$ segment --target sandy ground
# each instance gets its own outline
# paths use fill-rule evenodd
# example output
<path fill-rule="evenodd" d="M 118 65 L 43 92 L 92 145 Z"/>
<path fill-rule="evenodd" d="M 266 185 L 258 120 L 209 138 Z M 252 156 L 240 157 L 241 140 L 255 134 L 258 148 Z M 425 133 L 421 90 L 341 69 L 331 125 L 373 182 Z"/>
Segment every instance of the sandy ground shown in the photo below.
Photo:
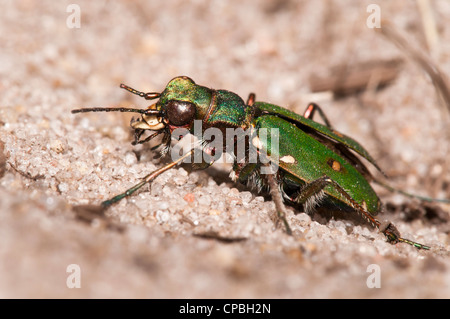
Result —
<path fill-rule="evenodd" d="M 186 168 L 176 168 L 157 178 L 152 186 L 108 209 L 106 217 L 72 210 L 73 205 L 97 204 L 131 186 L 162 163 L 149 148 L 132 146 L 129 117 L 119 113 L 71 115 L 72 108 L 95 106 L 148 106 L 147 102 L 119 89 L 120 82 L 144 91 L 162 91 L 170 78 L 186 74 L 202 85 L 234 91 L 245 99 L 249 92 L 255 92 L 258 100 L 271 102 L 301 113 L 310 100 L 321 104 L 335 128 L 357 139 L 367 148 L 397 188 L 424 195 L 450 199 L 448 113 L 441 107 L 432 83 L 419 66 L 407 58 L 401 50 L 366 25 L 368 1 L 191 1 L 76 1 L 81 14 L 80 28 L 71 28 L 73 1 L 1 1 L 0 21 L 0 237 L 0 298 L 305 298 L 450 298 L 449 205 L 428 205 L 376 188 L 389 210 L 382 218 L 393 220 L 403 236 L 433 246 L 433 251 L 419 251 L 407 245 L 389 245 L 381 234 L 349 217 L 328 219 L 317 214 L 311 217 L 290 207 L 288 219 L 295 235 L 289 236 L 275 227 L 269 216 L 275 209 L 270 199 L 229 181 L 229 167 L 222 165 L 188 174 Z M 309 78 L 314 74 L 326 77 L 337 64 L 401 58 L 405 62 L 395 82 L 371 95 L 353 95 L 336 100 L 329 94 L 310 94 Z M 426 48 L 422 20 L 414 1 L 379 1 L 383 23 L 391 22 L 415 47 Z M 450 7 L 446 0 L 432 1 L 439 38 L 432 56 L 444 73 L 450 74 Z M 81 288 L 67 287 L 76 282 L 68 266 L 78 265 Z M 368 283 L 379 274 L 380 288 L 370 288 Z"/>

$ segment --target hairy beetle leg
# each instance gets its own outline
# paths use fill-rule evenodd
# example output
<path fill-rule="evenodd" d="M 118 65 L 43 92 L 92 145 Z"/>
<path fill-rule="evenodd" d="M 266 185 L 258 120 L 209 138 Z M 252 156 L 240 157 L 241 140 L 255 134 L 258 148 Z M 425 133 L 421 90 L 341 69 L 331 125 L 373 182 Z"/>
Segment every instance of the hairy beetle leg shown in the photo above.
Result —
<path fill-rule="evenodd" d="M 382 223 L 376 219 L 359 204 L 336 182 L 327 176 L 324 176 L 311 182 L 304 186 L 295 199 L 295 203 L 304 204 L 311 198 L 314 198 L 320 194 L 326 186 L 331 185 L 343 196 L 350 202 L 352 207 L 359 212 L 369 223 L 378 228 L 381 233 L 386 236 L 388 243 L 394 244 L 401 242 L 406 243 L 420 249 L 430 250 L 430 247 L 401 237 L 400 233 L 394 225 L 389 221 Z"/>

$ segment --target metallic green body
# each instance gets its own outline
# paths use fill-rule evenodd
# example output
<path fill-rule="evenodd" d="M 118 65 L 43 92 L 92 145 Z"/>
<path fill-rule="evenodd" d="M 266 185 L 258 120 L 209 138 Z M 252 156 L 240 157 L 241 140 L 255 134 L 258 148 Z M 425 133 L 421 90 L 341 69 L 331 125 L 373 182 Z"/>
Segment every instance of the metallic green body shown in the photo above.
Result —
<path fill-rule="evenodd" d="M 279 128 L 279 154 L 267 154 L 271 157 L 280 159 L 278 164 L 280 169 L 284 171 L 284 175 L 290 182 L 298 183 L 298 190 L 305 184 L 327 175 L 336 182 L 360 205 L 365 208 L 374 217 L 380 210 L 381 205 L 378 196 L 370 185 L 368 180 L 349 158 L 338 153 L 327 145 L 326 140 L 342 145 L 347 149 L 355 151 L 379 169 L 374 160 L 364 148 L 356 141 L 326 126 L 281 107 L 272 104 L 261 102 L 256 102 L 252 105 L 247 105 L 237 94 L 223 90 L 216 90 L 195 84 L 193 80 L 187 77 L 177 77 L 169 82 L 156 105 L 159 111 L 170 100 L 184 101 L 194 103 L 196 107 L 196 119 L 202 120 L 204 124 L 203 129 L 210 127 L 239 127 L 246 129 L 252 127 L 256 128 L 256 133 L 260 128 L 270 129 Z M 235 165 L 235 169 L 240 181 L 244 181 L 260 167 L 254 164 L 248 164 L 239 166 Z M 325 187 L 324 192 L 333 201 L 351 207 L 351 203 L 332 186 Z M 271 148 L 270 137 L 262 147 L 261 151 L 269 152 Z M 333 167 L 332 162 L 340 169 Z M 289 161 L 282 160 L 289 157 Z"/>
<path fill-rule="evenodd" d="M 269 129 L 275 127 L 279 129 L 279 150 L 278 148 L 279 168 L 305 183 L 309 183 L 323 176 L 328 176 L 340 185 L 357 203 L 366 208 L 369 213 L 374 216 L 380 211 L 380 202 L 377 195 L 365 177 L 354 167 L 342 157 L 334 152 L 301 129 L 282 118 L 272 115 L 262 115 L 255 119 L 257 129 L 265 128 Z M 330 195 L 333 199 L 351 206 L 347 199 L 340 194 L 331 184 L 324 189 L 325 194 Z M 270 136 L 269 134 L 267 140 L 261 139 L 263 146 L 263 151 L 268 152 L 271 150 L 271 144 Z M 339 171 L 336 170 L 328 163 L 339 162 Z M 289 161 L 283 161 L 283 158 L 289 158 Z M 295 180 L 291 176 L 289 180 Z"/>
<path fill-rule="evenodd" d="M 221 125 L 248 128 L 248 116 L 250 109 L 239 96 L 232 92 L 224 90 L 216 90 L 195 84 L 193 80 L 187 77 L 176 77 L 169 82 L 157 103 L 157 109 L 160 110 L 168 101 L 173 100 L 184 101 L 194 103 L 197 110 L 196 119 L 204 121 L 204 129 L 214 126 Z"/>
<path fill-rule="evenodd" d="M 272 114 L 291 120 L 297 123 L 314 130 L 317 132 L 343 144 L 365 158 L 379 170 L 381 171 L 375 161 L 365 149 L 356 141 L 350 137 L 331 129 L 328 127 L 312 120 L 299 115 L 298 114 L 279 106 L 263 102 L 256 102 L 255 106 L 260 112 Z"/>
<path fill-rule="evenodd" d="M 283 221 L 287 234 L 292 234 L 285 212 L 283 199 L 304 206 L 306 212 L 323 200 L 325 205 L 331 202 L 346 211 L 350 209 L 357 211 L 369 222 L 380 230 L 391 244 L 402 242 L 420 249 L 430 249 L 430 247 L 402 237 L 396 227 L 390 222 L 381 222 L 373 217 L 381 211 L 380 200 L 370 184 L 374 179 L 355 152 L 379 169 L 374 160 L 360 144 L 351 138 L 333 130 L 328 120 L 319 106 L 313 103 L 308 106 L 303 116 L 269 103 L 255 102 L 255 94 L 250 94 L 246 103 L 237 94 L 224 90 L 216 90 L 198 85 L 190 78 L 182 76 L 171 80 L 162 93 L 154 92 L 141 92 L 121 83 L 122 88 L 147 100 L 160 99 L 157 103 L 151 105 L 146 109 L 116 107 L 110 108 L 87 108 L 72 110 L 72 113 L 91 112 L 130 112 L 142 114 L 140 119 L 132 119 L 130 126 L 134 129 L 134 138 L 133 145 L 145 143 L 162 134 L 160 146 L 162 155 L 167 155 L 171 147 L 171 140 L 180 136 L 177 129 L 189 130 L 200 138 L 200 142 L 185 153 L 166 165 L 148 174 L 137 184 L 123 192 L 101 203 L 101 209 L 106 209 L 113 204 L 131 195 L 145 185 L 152 182 L 159 175 L 188 159 L 198 159 L 196 155 L 203 154 L 214 156 L 218 150 L 229 150 L 228 140 L 235 153 L 233 169 L 234 177 L 240 182 L 255 182 L 257 187 L 269 186 L 270 194 L 276 206 L 278 219 Z M 233 135 L 223 136 L 226 144 L 215 144 L 217 138 L 209 134 L 208 128 L 218 128 L 220 133 L 228 134 L 231 130 Z M 193 169 L 205 168 L 213 163 L 215 158 L 205 160 L 201 156 L 199 162 L 191 162 Z M 315 111 L 319 112 L 326 126 L 312 120 Z M 204 135 L 197 135 L 196 128 L 200 122 Z M 275 171 L 269 169 L 270 164 L 276 164 L 279 170 Z M 143 137 L 144 132 L 152 132 L 149 136 Z M 245 132 L 239 136 L 234 132 Z"/>

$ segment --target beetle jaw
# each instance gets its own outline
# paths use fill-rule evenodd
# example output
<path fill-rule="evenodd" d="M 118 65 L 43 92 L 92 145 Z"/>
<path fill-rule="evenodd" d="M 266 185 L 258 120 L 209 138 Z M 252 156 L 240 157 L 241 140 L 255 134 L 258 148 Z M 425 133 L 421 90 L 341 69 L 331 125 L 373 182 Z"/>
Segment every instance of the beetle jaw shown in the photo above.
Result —
<path fill-rule="evenodd" d="M 130 124 L 133 129 L 150 130 L 154 131 L 158 131 L 164 128 L 165 124 L 162 122 L 162 118 L 160 116 L 153 114 L 144 114 L 146 113 L 142 114 L 141 118 L 135 121 L 134 121 Z M 157 110 L 157 103 L 155 103 L 148 107 L 149 110 Z"/>

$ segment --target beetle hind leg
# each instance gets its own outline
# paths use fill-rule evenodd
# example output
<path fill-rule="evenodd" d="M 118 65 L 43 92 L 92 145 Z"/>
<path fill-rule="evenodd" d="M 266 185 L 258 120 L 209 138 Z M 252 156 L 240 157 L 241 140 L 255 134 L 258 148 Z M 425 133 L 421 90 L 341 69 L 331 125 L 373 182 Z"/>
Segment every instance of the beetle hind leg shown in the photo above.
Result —
<path fill-rule="evenodd" d="M 292 201 L 298 204 L 303 205 L 306 213 L 310 213 L 316 205 L 317 206 L 324 197 L 325 194 L 323 190 L 329 183 L 328 177 L 324 177 L 313 181 L 303 186 L 293 197 Z"/>
<path fill-rule="evenodd" d="M 303 116 L 306 118 L 313 120 L 314 115 L 316 111 L 317 111 L 322 119 L 328 128 L 333 129 L 330 122 L 323 111 L 318 104 L 314 103 L 310 103 L 304 112 Z"/>
<path fill-rule="evenodd" d="M 336 182 L 327 176 L 323 176 L 307 184 L 302 188 L 294 199 L 296 203 L 310 205 L 311 203 L 311 198 L 313 198 L 312 204 L 320 194 L 323 194 L 323 191 L 326 186 L 331 185 L 346 199 L 348 204 L 371 224 L 377 228 L 387 239 L 388 242 L 394 244 L 401 242 L 406 243 L 420 249 L 430 249 L 430 247 L 401 237 L 400 233 L 392 223 L 388 221 L 382 223 L 375 218 L 362 206 L 358 203 Z"/>

